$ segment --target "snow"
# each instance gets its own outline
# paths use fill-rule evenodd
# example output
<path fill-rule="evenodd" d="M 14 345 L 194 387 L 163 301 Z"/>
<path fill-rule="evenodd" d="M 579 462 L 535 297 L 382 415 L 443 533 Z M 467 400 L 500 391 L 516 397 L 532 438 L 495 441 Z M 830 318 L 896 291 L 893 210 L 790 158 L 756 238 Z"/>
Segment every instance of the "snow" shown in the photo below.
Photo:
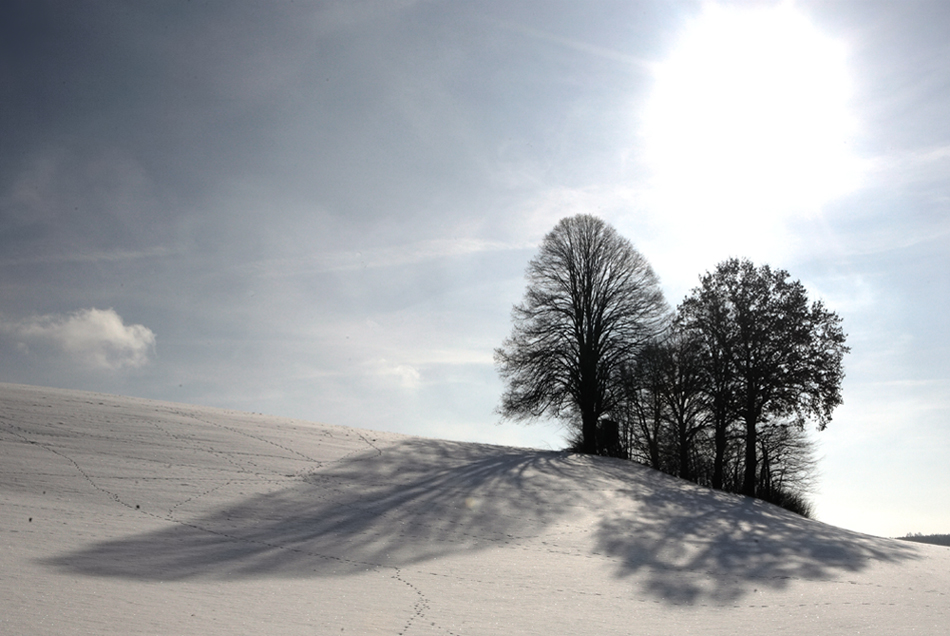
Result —
<path fill-rule="evenodd" d="M 425 439 L 210 408 L 47 388 L 0 384 L 0 633 L 7 634 L 725 634 L 941 634 L 950 626 L 950 548 L 873 537 L 806 520 L 762 502 L 700 488 L 630 462 L 543 451 Z"/>

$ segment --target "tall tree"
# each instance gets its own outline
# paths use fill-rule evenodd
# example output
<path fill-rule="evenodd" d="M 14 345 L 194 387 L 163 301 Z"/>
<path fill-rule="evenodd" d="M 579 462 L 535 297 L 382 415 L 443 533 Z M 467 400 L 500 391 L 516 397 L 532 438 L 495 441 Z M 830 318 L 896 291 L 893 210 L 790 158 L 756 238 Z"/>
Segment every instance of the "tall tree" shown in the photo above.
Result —
<path fill-rule="evenodd" d="M 666 379 L 664 365 L 666 361 L 663 347 L 657 342 L 650 342 L 639 352 L 634 363 L 622 369 L 621 375 L 624 391 L 623 401 L 616 413 L 620 420 L 622 435 L 628 457 L 664 472 L 673 472 L 668 459 L 670 447 L 666 401 L 664 397 L 664 383 Z"/>
<path fill-rule="evenodd" d="M 562 219 L 544 239 L 538 255 L 529 263 L 526 275 L 528 283 L 524 301 L 512 309 L 513 327 L 511 336 L 495 352 L 495 360 L 506 386 L 499 411 L 505 418 L 522 419 L 549 416 L 561 418 L 579 417 L 581 425 L 581 452 L 598 453 L 596 433 L 599 419 L 617 406 L 622 396 L 620 371 L 667 320 L 668 309 L 653 270 L 633 245 L 600 219 L 586 214 Z"/>
<path fill-rule="evenodd" d="M 697 436 L 705 430 L 707 424 L 709 408 L 703 388 L 705 379 L 702 371 L 701 344 L 693 335 L 678 328 L 673 328 L 661 346 L 663 381 L 660 385 L 669 421 L 672 428 L 675 454 L 676 475 L 692 481 L 695 477 L 693 468 L 694 442 Z"/>
<path fill-rule="evenodd" d="M 711 293 L 701 289 L 693 291 L 693 297 L 682 303 L 678 310 L 676 321 L 676 329 L 695 346 L 699 376 L 699 389 L 703 396 L 708 409 L 708 417 L 713 436 L 713 467 L 710 485 L 716 489 L 724 489 L 726 485 L 727 455 L 729 451 L 738 417 L 738 409 L 735 387 L 735 366 L 732 360 L 731 341 L 722 335 L 729 332 L 728 323 L 731 319 L 727 304 L 717 302 Z"/>
<path fill-rule="evenodd" d="M 705 338 L 708 351 L 724 354 L 717 362 L 727 361 L 729 368 L 720 376 L 729 378 L 736 413 L 744 425 L 745 453 L 742 493 L 754 496 L 756 492 L 758 457 L 757 429 L 765 421 L 786 422 L 802 428 L 807 420 L 816 421 L 820 431 L 830 422 L 833 410 L 841 403 L 842 361 L 847 349 L 840 317 L 826 309 L 820 301 L 809 304 L 804 287 L 799 281 L 792 281 L 785 270 L 772 270 L 766 265 L 756 268 L 750 260 L 729 259 L 702 277 L 700 286 L 692 291 L 680 308 L 680 320 L 684 326 Z"/>

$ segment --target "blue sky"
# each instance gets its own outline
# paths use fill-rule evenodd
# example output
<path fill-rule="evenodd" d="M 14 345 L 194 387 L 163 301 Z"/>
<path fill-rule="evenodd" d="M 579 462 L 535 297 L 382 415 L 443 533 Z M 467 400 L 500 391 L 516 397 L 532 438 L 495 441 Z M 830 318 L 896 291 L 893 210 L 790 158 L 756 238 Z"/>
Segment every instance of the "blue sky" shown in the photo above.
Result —
<path fill-rule="evenodd" d="M 950 533 L 950 336 L 947 329 L 950 239 L 950 9 L 941 2 L 888 3 L 514 2 L 132 2 L 9 2 L 0 42 L 0 380 L 135 395 L 453 439 L 560 448 L 564 435 L 557 423 L 499 424 L 495 411 L 502 388 L 490 355 L 510 331 L 510 308 L 524 293 L 524 269 L 543 236 L 563 215 L 598 214 L 632 241 L 651 262 L 674 306 L 714 264 L 733 255 L 784 268 L 842 316 L 852 351 L 846 360 L 845 402 L 826 431 L 815 435 L 821 459 L 816 513 L 824 521 L 875 534 Z"/>

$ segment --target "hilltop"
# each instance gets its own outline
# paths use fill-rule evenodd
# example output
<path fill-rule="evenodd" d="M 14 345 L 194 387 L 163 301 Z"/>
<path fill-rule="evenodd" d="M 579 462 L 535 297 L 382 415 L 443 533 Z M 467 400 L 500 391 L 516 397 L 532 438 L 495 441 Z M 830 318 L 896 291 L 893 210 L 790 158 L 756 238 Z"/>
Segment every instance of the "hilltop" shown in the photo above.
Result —
<path fill-rule="evenodd" d="M 807 519 L 754 499 L 711 491 L 630 462 L 564 453 L 435 440 L 210 408 L 107 395 L 15 385 L 0 385 L 0 632 L 11 634 L 611 634 L 849 634 L 940 633 L 950 621 L 950 549 L 858 534 Z"/>

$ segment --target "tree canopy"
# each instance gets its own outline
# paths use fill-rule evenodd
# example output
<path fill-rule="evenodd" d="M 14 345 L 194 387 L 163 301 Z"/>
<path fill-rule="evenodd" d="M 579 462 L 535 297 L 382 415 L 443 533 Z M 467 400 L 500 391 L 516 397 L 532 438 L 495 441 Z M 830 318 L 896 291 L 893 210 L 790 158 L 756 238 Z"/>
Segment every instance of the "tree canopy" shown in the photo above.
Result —
<path fill-rule="evenodd" d="M 513 334 L 495 352 L 495 360 L 506 386 L 499 410 L 504 417 L 515 419 L 534 418 L 544 416 L 580 420 L 582 452 L 598 453 L 597 428 L 600 417 L 616 409 L 623 395 L 621 371 L 662 327 L 669 312 L 653 270 L 633 245 L 600 219 L 586 214 L 562 219 L 544 239 L 538 255 L 529 263 L 526 275 L 528 284 L 523 302 L 512 308 Z"/>
<path fill-rule="evenodd" d="M 718 265 L 714 271 L 702 277 L 700 286 L 692 291 L 679 308 L 679 324 L 702 343 L 708 367 L 727 379 L 726 390 L 735 416 L 744 424 L 745 458 L 742 493 L 755 496 L 759 463 L 757 434 L 760 424 L 767 422 L 802 427 L 807 420 L 815 421 L 820 431 L 830 422 L 833 410 L 842 403 L 841 386 L 844 375 L 842 361 L 847 350 L 840 317 L 825 308 L 820 300 L 809 304 L 804 286 L 798 281 L 790 281 L 788 272 L 765 265 L 757 267 L 747 259 L 730 259 Z"/>

